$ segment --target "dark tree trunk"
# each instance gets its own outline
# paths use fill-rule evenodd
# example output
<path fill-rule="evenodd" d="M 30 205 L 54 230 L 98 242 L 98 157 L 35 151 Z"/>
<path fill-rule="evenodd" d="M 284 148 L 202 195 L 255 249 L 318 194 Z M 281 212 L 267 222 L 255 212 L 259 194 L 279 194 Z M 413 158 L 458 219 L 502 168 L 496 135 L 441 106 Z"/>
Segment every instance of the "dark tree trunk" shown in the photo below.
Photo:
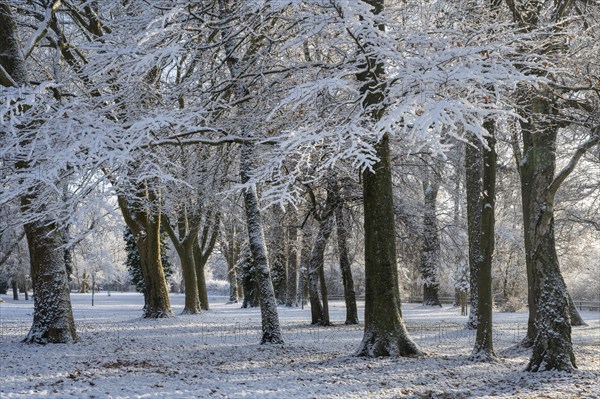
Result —
<path fill-rule="evenodd" d="M 310 260 L 312 240 L 312 234 L 313 236 L 312 227 L 307 223 L 303 226 L 302 233 L 302 239 L 300 259 L 300 276 L 299 287 L 300 291 L 299 293 L 300 297 L 299 299 L 302 305 L 307 304 L 307 300 L 310 296 L 309 281 L 308 273 Z"/>
<path fill-rule="evenodd" d="M 349 325 L 359 323 L 355 292 L 348 247 L 349 233 L 347 222 L 345 218 L 343 205 L 341 202 L 336 208 L 335 212 L 337 240 L 339 255 L 340 266 L 344 290 L 344 296 L 346 308 L 346 317 L 345 324 Z"/>
<path fill-rule="evenodd" d="M 374 173 L 366 170 L 363 174 L 364 223 L 365 239 L 365 326 L 363 339 L 357 351 L 357 355 L 370 357 L 387 356 L 414 356 L 421 355 L 421 351 L 408 335 L 402 319 L 396 260 L 395 236 L 395 227 L 393 213 L 393 202 L 389 142 L 386 134 L 376 146 L 378 161 L 374 167 Z"/>
<path fill-rule="evenodd" d="M 520 344 L 525 347 L 532 347 L 537 333 L 535 322 L 537 311 L 537 298 L 535 290 L 536 284 L 536 277 L 534 271 L 532 259 L 532 249 L 531 238 L 529 234 L 532 217 L 530 213 L 532 209 L 531 202 L 531 188 L 534 178 L 534 173 L 533 162 L 521 162 L 521 156 L 515 156 L 520 178 L 522 211 L 523 213 L 523 225 L 525 256 L 526 265 L 528 309 L 529 311 L 526 336 Z M 532 135 L 530 134 L 523 134 L 523 146 L 526 157 L 533 144 L 532 139 Z M 523 132 L 530 131 L 534 128 L 528 120 L 521 120 L 521 128 Z M 513 147 L 518 144 L 513 143 Z"/>
<path fill-rule="evenodd" d="M 63 253 L 61 249 L 62 241 L 60 235 L 54 226 L 41 222 L 25 224 L 25 229 L 28 242 L 31 264 L 31 275 L 33 283 L 34 303 L 34 311 L 33 324 L 25 341 L 31 343 L 64 343 L 73 342 L 77 340 L 68 284 L 67 274 L 64 262 Z"/>
<path fill-rule="evenodd" d="M 203 256 L 202 251 L 197 239 L 194 241 L 193 248 L 196 276 L 197 290 L 200 306 L 202 310 L 209 310 L 208 292 L 207 289 L 205 273 L 205 266 L 208 261 L 208 257 Z"/>
<path fill-rule="evenodd" d="M 423 182 L 424 200 L 422 244 L 420 270 L 423 283 L 423 304 L 426 306 L 442 306 L 439 297 L 439 287 L 438 270 L 440 266 L 440 243 L 438 235 L 438 229 L 436 209 L 437 209 L 436 203 L 439 186 L 438 178 L 434 177 L 426 176 Z"/>
<path fill-rule="evenodd" d="M 336 205 L 336 195 L 332 188 L 332 180 L 327 182 L 327 195 L 323 212 L 319 217 L 319 225 L 316 237 L 311 252 L 309 264 L 309 277 L 311 308 L 312 324 L 331 325 L 329 313 L 328 300 L 328 295 L 324 270 L 324 256 L 329 238 L 333 230 L 334 222 L 334 213 Z M 318 287 L 320 288 L 321 302 L 319 298 Z"/>
<path fill-rule="evenodd" d="M 317 247 L 317 243 L 318 235 L 313 246 L 310 257 L 308 262 L 306 275 L 307 281 L 309 298 L 311 307 L 311 324 L 323 324 L 323 307 L 321 303 L 319 292 L 319 280 L 318 265 L 314 265 L 313 262 L 318 262 L 318 260 L 313 260 L 313 257 L 316 252 L 315 247 Z"/>
<path fill-rule="evenodd" d="M 487 139 L 487 147 L 484 151 L 483 158 L 483 170 L 481 224 L 481 233 L 480 244 L 481 262 L 477 265 L 478 313 L 478 319 L 475 345 L 471 357 L 476 360 L 491 361 L 496 358 L 493 347 L 493 326 L 492 321 L 493 307 L 492 284 L 492 261 L 495 244 L 495 209 L 496 175 L 497 157 L 495 149 L 495 121 L 488 120 L 483 124 L 490 135 Z"/>
<path fill-rule="evenodd" d="M 208 293 L 206 284 L 205 269 L 206 265 L 215 247 L 220 230 L 220 212 L 216 212 L 212 209 L 206 216 L 203 228 L 199 230 L 199 235 L 194 235 L 193 246 L 194 261 L 196 270 L 196 277 L 200 306 L 202 310 L 209 310 Z"/>
<path fill-rule="evenodd" d="M 19 300 L 18 286 L 17 281 L 14 277 L 11 281 L 11 285 L 13 293 L 13 300 L 17 301 L 18 300 Z"/>
<path fill-rule="evenodd" d="M 422 355 L 421 351 L 409 336 L 402 319 L 396 256 L 396 242 L 389 138 L 386 133 L 374 147 L 378 160 L 372 167 L 372 171 L 366 170 L 362 173 L 363 181 L 364 223 L 365 241 L 365 325 L 363 338 L 356 353 L 360 356 L 413 356 Z M 362 82 L 361 92 L 364 96 L 363 108 L 369 112 L 370 119 L 375 122 L 381 119 L 384 109 L 382 103 L 384 95 L 381 83 L 384 79 L 384 66 L 381 60 L 368 53 L 361 72 L 357 74 L 357 80 Z M 383 0 L 372 0 L 366 2 L 372 6 L 372 13 L 376 15 L 382 13 L 384 6 Z M 378 29 L 384 31 L 384 26 L 379 24 Z"/>
<path fill-rule="evenodd" d="M 534 325 L 536 330 L 533 346 L 533 351 L 527 370 L 532 371 L 558 370 L 572 371 L 576 366 L 571 340 L 571 327 L 566 286 L 561 274 L 555 245 L 553 203 L 557 186 L 553 188 L 555 168 L 557 125 L 542 122 L 525 126 L 534 130 L 523 129 L 524 144 L 523 151 L 525 156 L 520 163 L 524 169 L 531 171 L 532 180 L 528 182 L 529 196 L 527 212 L 529 217 L 526 234 L 529 239 L 532 283 L 533 295 L 536 300 Z M 540 118 L 553 112 L 547 96 L 542 93 L 533 98 L 530 118 Z"/>
<path fill-rule="evenodd" d="M 34 307 L 33 322 L 25 342 L 32 343 L 62 343 L 75 342 L 77 338 L 71 304 L 67 273 L 62 251 L 62 241 L 56 224 L 51 220 L 47 219 L 25 223 L 24 229 L 28 244 L 34 295 Z M 10 7 L 3 1 L 0 5 L 0 65 L 10 76 L 13 82 L 20 86 L 29 86 L 28 72 L 18 38 L 17 26 Z M 38 187 L 31 187 L 29 193 L 21 197 L 21 210 L 26 213 L 37 199 Z M 25 170 L 30 165 L 25 161 L 19 161 L 16 166 L 16 170 Z M 3 77 L 0 81 L 1 86 L 9 86 L 13 84 L 10 80 L 5 81 Z M 51 198 L 44 198 L 46 202 L 54 200 Z"/>
<path fill-rule="evenodd" d="M 271 234 L 270 250 L 271 258 L 271 275 L 273 282 L 274 290 L 277 301 L 277 303 L 281 305 L 285 304 L 287 278 L 286 251 L 285 231 L 283 223 L 284 223 L 284 214 L 279 206 L 275 206 L 273 209 L 273 221 L 274 223 Z"/>
<path fill-rule="evenodd" d="M 29 289 L 29 285 L 28 281 L 25 276 L 20 276 L 22 277 L 21 284 L 20 289 L 21 287 L 21 291 L 24 295 L 26 301 L 29 300 L 29 295 L 28 291 Z"/>
<path fill-rule="evenodd" d="M 478 322 L 478 266 L 482 258 L 481 249 L 481 217 L 482 203 L 481 194 L 483 191 L 482 185 L 483 177 L 483 161 L 482 156 L 483 146 L 476 138 L 465 146 L 465 161 L 466 179 L 465 184 L 466 192 L 469 259 L 470 312 L 467 324 L 467 328 L 476 330 Z"/>
<path fill-rule="evenodd" d="M 241 267 L 243 294 L 243 301 L 242 308 L 255 307 L 259 306 L 258 293 L 258 286 L 256 280 L 256 275 L 254 271 L 253 262 L 251 254 L 248 252 L 241 262 Z"/>
<path fill-rule="evenodd" d="M 556 370 L 569 372 L 577 368 L 572 346 L 568 294 L 560 269 L 555 245 L 554 226 L 554 203 L 556 192 L 564 180 L 572 171 L 583 154 L 600 140 L 597 130 L 593 133 L 596 137 L 579 147 L 565 168 L 555 178 L 556 148 L 557 135 L 565 114 L 559 115 L 559 100 L 547 85 L 522 90 L 519 97 L 521 118 L 519 120 L 523 142 L 522 151 L 515 137 L 513 141 L 514 152 L 520 174 L 522 191 L 525 245 L 527 260 L 528 289 L 530 312 L 527 336 L 524 343 L 528 345 L 533 337 L 533 349 L 527 370 L 534 371 Z M 507 2 L 515 21 L 525 30 L 531 31 L 540 27 L 540 14 L 549 11 L 554 37 L 560 40 L 557 34 L 566 25 L 562 23 L 575 2 L 571 1 L 551 2 L 552 11 L 542 7 L 532 8 L 516 2 Z M 560 52 L 564 45 L 560 42 L 546 44 L 542 50 L 545 55 L 559 58 L 565 54 Z M 553 78 L 542 71 L 545 78 Z"/>
<path fill-rule="evenodd" d="M 298 271 L 298 252 L 297 248 L 298 244 L 298 228 L 296 225 L 296 213 L 289 215 L 293 218 L 288 229 L 287 240 L 288 240 L 287 247 L 288 250 L 287 255 L 287 263 L 288 267 L 287 274 L 287 282 L 286 305 L 288 307 L 298 307 L 297 293 L 298 277 L 297 279 Z"/>

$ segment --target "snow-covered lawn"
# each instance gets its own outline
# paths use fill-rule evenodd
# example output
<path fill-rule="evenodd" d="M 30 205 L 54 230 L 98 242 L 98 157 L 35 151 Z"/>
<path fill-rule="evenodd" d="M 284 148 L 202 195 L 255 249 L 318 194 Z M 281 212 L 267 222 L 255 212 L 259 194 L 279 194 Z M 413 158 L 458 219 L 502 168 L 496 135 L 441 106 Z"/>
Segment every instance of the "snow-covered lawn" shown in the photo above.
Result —
<path fill-rule="evenodd" d="M 335 327 L 323 328 L 310 326 L 310 308 L 279 308 L 286 345 L 259 345 L 260 315 L 258 309 L 240 309 L 239 304 L 225 304 L 225 298 L 211 298 L 211 310 L 199 316 L 177 316 L 171 319 L 145 320 L 140 318 L 143 300 L 140 294 L 101 293 L 95 296 L 95 306 L 91 307 L 91 294 L 72 294 L 80 342 L 72 345 L 28 345 L 20 343 L 31 323 L 32 301 L 14 301 L 8 295 L 0 305 L 0 398 L 30 398 L 42 396 L 85 398 L 351 398 L 474 398 L 496 397 L 547 398 L 600 397 L 600 312 L 581 313 L 590 326 L 574 328 L 573 335 L 579 370 L 573 374 L 551 372 L 534 374 L 523 372 L 530 352 L 515 346 L 525 333 L 526 313 L 498 313 L 494 314 L 496 334 L 495 349 L 501 360 L 491 364 L 470 362 L 468 356 L 473 345 L 474 333 L 463 328 L 466 318 L 459 316 L 460 309 L 451 307 L 433 309 L 414 304 L 403 304 L 403 313 L 408 328 L 415 340 L 427 353 L 426 357 L 413 359 L 401 358 L 366 359 L 351 356 L 362 336 L 362 326 L 343 326 L 345 310 L 342 302 L 333 302 L 330 308 Z M 173 295 L 172 300 L 176 314 L 183 309 L 183 295 Z"/>

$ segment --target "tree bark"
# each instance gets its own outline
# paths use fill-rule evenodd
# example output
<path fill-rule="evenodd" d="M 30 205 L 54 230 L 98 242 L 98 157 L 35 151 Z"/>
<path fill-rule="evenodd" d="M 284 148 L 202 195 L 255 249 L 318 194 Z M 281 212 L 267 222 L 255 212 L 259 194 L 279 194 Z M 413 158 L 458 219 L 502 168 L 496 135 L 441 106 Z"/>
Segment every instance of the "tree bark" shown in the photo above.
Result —
<path fill-rule="evenodd" d="M 201 248 L 197 238 L 196 238 L 193 245 L 194 261 L 196 276 L 197 290 L 200 306 L 203 311 L 209 310 L 208 292 L 207 289 L 205 272 L 205 268 L 208 258 L 203 256 Z"/>
<path fill-rule="evenodd" d="M 144 318 L 165 318 L 172 317 L 172 312 L 167 284 L 161 259 L 160 244 L 160 217 L 157 215 L 146 215 L 146 220 L 144 234 L 136 234 L 136 244 L 139 251 L 141 267 L 144 279 L 145 293 L 145 299 Z"/>
<path fill-rule="evenodd" d="M 249 251 L 244 251 L 245 254 L 241 262 L 242 283 L 243 291 L 243 301 L 242 308 L 255 307 L 259 306 L 258 293 L 258 286 L 256 282 L 256 274 L 254 270 L 252 255 Z"/>
<path fill-rule="evenodd" d="M 287 274 L 285 237 L 284 222 L 284 214 L 279 206 L 275 206 L 273 209 L 273 217 L 274 225 L 271 233 L 271 258 L 272 262 L 271 267 L 271 274 L 277 303 L 281 305 L 285 304 L 286 294 Z"/>
<path fill-rule="evenodd" d="M 123 193 L 117 195 L 118 204 L 127 225 L 134 236 L 140 259 L 141 270 L 144 281 L 144 318 L 165 318 L 172 317 L 172 312 L 168 289 L 161 258 L 160 241 L 161 229 L 160 216 L 160 210 L 153 213 L 147 210 L 140 210 L 135 204 L 131 204 Z M 142 201 L 148 201 L 155 205 L 159 203 L 158 194 L 154 191 L 156 187 L 151 187 L 149 182 L 144 182 L 138 189 L 135 194 Z"/>
<path fill-rule="evenodd" d="M 201 313 L 200 298 L 198 290 L 198 285 L 194 258 L 193 243 L 186 243 L 178 249 L 176 247 L 180 259 L 182 268 L 185 291 L 185 299 L 184 308 L 181 314 L 197 314 Z"/>
<path fill-rule="evenodd" d="M 302 238 L 300 260 L 300 272 L 299 291 L 301 305 L 305 305 L 310 295 L 309 282 L 309 278 L 308 274 L 311 250 L 312 238 L 313 233 L 312 228 L 307 221 L 302 228 Z"/>
<path fill-rule="evenodd" d="M 19 300 L 18 290 L 18 286 L 16 278 L 13 278 L 11 281 L 11 286 L 13 294 L 13 300 L 17 301 L 18 300 Z"/>
<path fill-rule="evenodd" d="M 389 137 L 386 133 L 374 147 L 378 160 L 370 170 L 365 170 L 362 175 L 363 181 L 363 194 L 365 245 L 365 325 L 363 338 L 356 353 L 360 356 L 413 356 L 422 355 L 421 351 L 409 336 L 402 319 L 396 258 L 396 240 L 394 216 Z M 369 53 L 365 55 L 366 61 L 356 79 L 362 83 L 361 92 L 364 96 L 363 109 L 368 110 L 371 121 L 376 122 L 382 117 L 384 110 L 382 103 L 384 95 L 381 83 L 384 79 L 384 66 L 381 60 Z M 372 6 L 372 12 L 375 16 L 383 11 L 384 4 L 383 0 L 365 1 Z M 384 31 L 384 26 L 379 24 L 378 29 Z M 366 51 L 370 50 L 367 44 Z"/>
<path fill-rule="evenodd" d="M 279 323 L 277 303 L 275 296 L 268 263 L 267 250 L 263 231 L 262 220 L 255 185 L 251 183 L 247 185 L 243 193 L 247 225 L 247 229 L 249 236 L 249 244 L 259 288 L 258 291 L 261 310 L 262 334 L 260 342 L 262 344 L 268 343 L 279 344 L 284 342 Z M 253 154 L 253 147 L 250 145 L 243 145 L 242 148 L 240 162 L 240 173 L 242 184 L 246 184 L 250 181 L 250 175 L 251 161 Z"/>
<path fill-rule="evenodd" d="M 171 225 L 168 217 L 163 216 L 163 227 L 177 252 L 182 267 L 184 291 L 185 293 L 184 308 L 181 314 L 197 314 L 201 313 L 197 279 L 194 257 L 194 241 L 198 233 L 197 228 L 197 220 L 190 220 L 187 210 L 184 206 L 177 220 L 177 232 Z"/>
<path fill-rule="evenodd" d="M 556 149 L 556 142 L 558 127 L 554 124 L 546 122 L 542 118 L 553 113 L 553 108 L 549 102 L 547 94 L 539 93 L 531 101 L 530 118 L 537 122 L 526 126 L 534 129 L 523 129 L 524 144 L 523 151 L 525 156 L 521 161 L 522 166 L 532 173 L 522 175 L 533 179 L 526 182 L 530 193 L 527 211 L 529 219 L 526 223 L 528 229 L 526 233 L 530 244 L 529 253 L 532 270 L 528 273 L 533 277 L 532 292 L 536 301 L 534 325 L 536 330 L 533 345 L 533 351 L 527 370 L 532 371 L 558 370 L 571 371 L 577 367 L 571 341 L 571 329 L 566 286 L 561 274 L 555 245 L 553 203 L 555 192 L 550 192 L 554 180 Z"/>
<path fill-rule="evenodd" d="M 339 202 L 336 208 L 335 213 L 337 240 L 340 266 L 344 290 L 344 296 L 346 308 L 346 317 L 345 324 L 348 325 L 358 324 L 359 323 L 355 292 L 348 247 L 349 235 L 349 231 L 345 217 L 343 203 Z"/>
<path fill-rule="evenodd" d="M 331 325 L 329 314 L 328 299 L 328 294 L 324 269 L 324 256 L 329 238 L 333 230 L 334 222 L 334 215 L 337 199 L 334 187 L 335 181 L 330 175 L 327 182 L 325 206 L 320 215 L 317 211 L 316 202 L 313 195 L 313 213 L 319 222 L 317 234 L 311 250 L 308 266 L 309 292 L 311 304 L 311 312 L 312 324 Z M 320 298 L 319 295 L 319 287 L 320 289 Z"/>
<path fill-rule="evenodd" d="M 436 177 L 430 176 L 432 173 L 428 173 L 423 182 L 424 201 L 423 216 L 423 228 L 421 258 L 421 277 L 423 281 L 423 305 L 428 306 L 442 306 L 439 297 L 439 287 L 438 270 L 440 266 L 440 241 L 438 235 L 438 229 L 436 209 L 437 209 L 437 196 L 439 189 L 439 182 Z"/>
<path fill-rule="evenodd" d="M 293 220 L 291 222 L 287 230 L 287 281 L 286 304 L 287 307 L 297 307 L 298 305 L 297 295 L 298 275 L 298 230 L 296 217 L 297 217 L 295 212 L 290 215 Z"/>
<path fill-rule="evenodd" d="M 389 140 L 386 134 L 376 146 L 378 161 L 374 167 L 374 173 L 367 170 L 363 174 L 364 221 L 365 241 L 365 325 L 363 338 L 356 355 L 373 357 L 384 356 L 413 356 L 422 355 L 421 351 L 408 335 L 402 319 L 396 260 L 395 236 L 395 227 L 393 214 L 391 168 L 389 151 Z"/>
<path fill-rule="evenodd" d="M 486 139 L 487 143 L 483 156 L 483 170 L 481 222 L 481 233 L 480 244 L 481 262 L 477 265 L 478 317 L 476 339 L 471 358 L 482 361 L 492 361 L 496 358 L 493 347 L 493 326 L 492 322 L 493 308 L 492 283 L 492 262 L 495 245 L 495 202 L 497 157 L 495 149 L 495 121 L 487 120 L 483 123 L 490 136 Z"/>
<path fill-rule="evenodd" d="M 66 268 L 61 247 L 62 241 L 55 225 L 45 223 L 41 221 L 26 224 L 25 229 L 29 247 L 34 298 L 34 309 L 33 324 L 25 340 L 29 343 L 67 343 L 77 341 L 75 325 L 71 305 Z M 21 202 L 27 207 L 27 198 Z"/>
<path fill-rule="evenodd" d="M 319 233 L 317 233 L 308 260 L 306 274 L 309 298 L 311 307 L 311 324 L 323 324 L 323 307 L 320 299 L 319 290 L 319 275 L 318 271 L 319 253 L 321 253 L 321 247 L 323 247 L 323 252 L 327 242 L 323 243 L 323 238 L 319 239 Z M 319 232 L 321 232 L 321 226 L 319 226 Z"/>
<path fill-rule="evenodd" d="M 205 267 L 215 247 L 220 231 L 220 212 L 212 210 L 206 216 L 203 227 L 198 234 L 194 235 L 193 246 L 194 261 L 196 270 L 197 285 L 200 304 L 202 310 L 209 310 L 208 293 L 206 284 Z"/>
<path fill-rule="evenodd" d="M 513 137 L 513 149 L 515 153 L 515 159 L 519 173 L 521 190 L 521 199 L 523 218 L 523 230 L 525 254 L 527 281 L 528 314 L 527 331 L 525 337 L 520 344 L 525 347 L 531 347 L 537 334 L 535 320 L 537 312 L 536 277 L 533 266 L 531 238 L 529 234 L 531 228 L 530 223 L 533 217 L 530 213 L 532 209 L 531 202 L 531 188 L 534 178 L 534 173 L 533 162 L 523 162 L 519 147 Z M 527 133 L 522 135 L 524 152 L 525 157 L 529 157 L 530 150 L 533 146 L 532 137 L 531 133 Z M 530 132 L 534 128 L 529 120 L 525 119 L 520 122 L 522 132 Z M 522 116 L 527 118 L 527 111 Z"/>
<path fill-rule="evenodd" d="M 481 226 L 482 222 L 481 217 L 482 203 L 481 194 L 483 191 L 482 185 L 483 177 L 483 161 L 482 157 L 483 149 L 482 145 L 477 139 L 473 138 L 465 147 L 465 164 L 466 176 L 465 180 L 467 211 L 467 221 L 469 274 L 470 302 L 470 311 L 467 326 L 468 329 L 476 329 L 478 322 L 478 266 L 482 258 L 481 249 Z"/>
<path fill-rule="evenodd" d="M 558 117 L 559 109 L 558 99 L 547 85 L 540 86 L 522 90 L 519 96 L 521 117 L 519 121 L 523 140 L 522 152 L 515 137 L 512 142 L 521 178 L 523 208 L 525 245 L 527 260 L 528 290 L 530 311 L 527 336 L 524 342 L 529 345 L 533 338 L 533 349 L 527 370 L 534 371 L 556 370 L 569 372 L 577 368 L 571 341 L 571 330 L 567 291 L 559 266 L 554 233 L 554 198 L 560 185 L 572 170 L 587 148 L 579 148 L 569 164 L 558 176 L 554 177 L 556 158 L 556 140 L 560 123 L 564 123 L 563 116 Z M 530 8 L 528 3 L 508 1 L 515 22 L 528 32 L 539 27 L 541 13 L 546 11 L 541 3 L 538 8 Z M 556 38 L 563 19 L 575 2 L 571 0 L 553 2 L 549 15 L 555 26 L 551 28 Z M 562 42 L 544 46 L 543 52 L 548 56 L 561 56 Z M 587 144 L 594 145 L 600 138 L 596 137 Z"/>

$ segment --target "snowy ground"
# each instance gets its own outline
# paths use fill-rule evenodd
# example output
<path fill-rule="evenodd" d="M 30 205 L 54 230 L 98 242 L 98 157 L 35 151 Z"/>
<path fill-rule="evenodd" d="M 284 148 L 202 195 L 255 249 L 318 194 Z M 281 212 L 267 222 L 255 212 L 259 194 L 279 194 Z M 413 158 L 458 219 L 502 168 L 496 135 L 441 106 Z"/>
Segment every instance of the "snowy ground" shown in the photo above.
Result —
<path fill-rule="evenodd" d="M 80 342 L 72 345 L 27 345 L 19 342 L 26 334 L 31 321 L 32 302 L 22 300 L 14 303 L 8 295 L 0 305 L 0 398 L 32 398 L 50 395 L 57 398 L 351 398 L 549 398 L 600 397 L 600 312 L 582 312 L 589 326 L 574 328 L 573 335 L 579 370 L 573 374 L 551 372 L 534 374 L 523 372 L 530 352 L 515 346 L 524 334 L 526 313 L 495 313 L 495 347 L 501 361 L 492 364 L 472 363 L 468 358 L 475 334 L 463 328 L 466 318 L 459 316 L 459 309 L 451 307 L 433 309 L 414 304 L 403 305 L 403 312 L 408 329 L 417 343 L 429 354 L 417 359 L 392 358 L 368 359 L 351 357 L 362 336 L 362 326 L 343 326 L 345 308 L 341 302 L 332 303 L 332 320 L 338 325 L 328 328 L 310 327 L 310 310 L 279 308 L 286 344 L 259 346 L 260 317 L 258 309 L 240 309 L 239 304 L 225 304 L 225 298 L 212 298 L 210 311 L 198 316 L 182 316 L 161 320 L 140 320 L 142 301 L 140 294 L 96 294 L 95 306 L 91 307 L 91 295 L 72 294 Z M 183 295 L 172 295 L 175 313 L 183 309 Z"/>

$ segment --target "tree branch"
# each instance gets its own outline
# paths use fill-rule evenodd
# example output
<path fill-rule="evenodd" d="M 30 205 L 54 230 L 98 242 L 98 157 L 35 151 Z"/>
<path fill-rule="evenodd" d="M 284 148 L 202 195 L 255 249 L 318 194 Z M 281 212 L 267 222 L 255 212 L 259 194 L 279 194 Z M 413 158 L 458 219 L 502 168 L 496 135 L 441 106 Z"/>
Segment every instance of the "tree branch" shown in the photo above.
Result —
<path fill-rule="evenodd" d="M 4 68 L 1 64 L 0 66 L 0 85 L 7 87 L 17 87 L 19 86 L 10 75 Z"/>
<path fill-rule="evenodd" d="M 597 126 L 594 130 L 592 138 L 580 145 L 568 163 L 556 176 L 548 188 L 547 204 L 550 206 L 553 204 L 555 195 L 560 186 L 575 168 L 582 157 L 589 149 L 600 143 L 600 126 Z"/>
<path fill-rule="evenodd" d="M 24 238 L 25 234 L 24 230 L 15 241 L 9 248 L 6 253 L 2 254 L 0 258 L 0 265 L 4 264 L 8 259 L 11 255 L 14 250 L 18 245 L 20 241 Z"/>
<path fill-rule="evenodd" d="M 39 41 L 45 36 L 48 31 L 49 26 L 55 13 L 61 5 L 61 0 L 53 0 L 47 8 L 45 13 L 45 17 L 41 24 L 38 28 L 30 37 L 24 47 L 24 59 L 28 58 Z"/>

